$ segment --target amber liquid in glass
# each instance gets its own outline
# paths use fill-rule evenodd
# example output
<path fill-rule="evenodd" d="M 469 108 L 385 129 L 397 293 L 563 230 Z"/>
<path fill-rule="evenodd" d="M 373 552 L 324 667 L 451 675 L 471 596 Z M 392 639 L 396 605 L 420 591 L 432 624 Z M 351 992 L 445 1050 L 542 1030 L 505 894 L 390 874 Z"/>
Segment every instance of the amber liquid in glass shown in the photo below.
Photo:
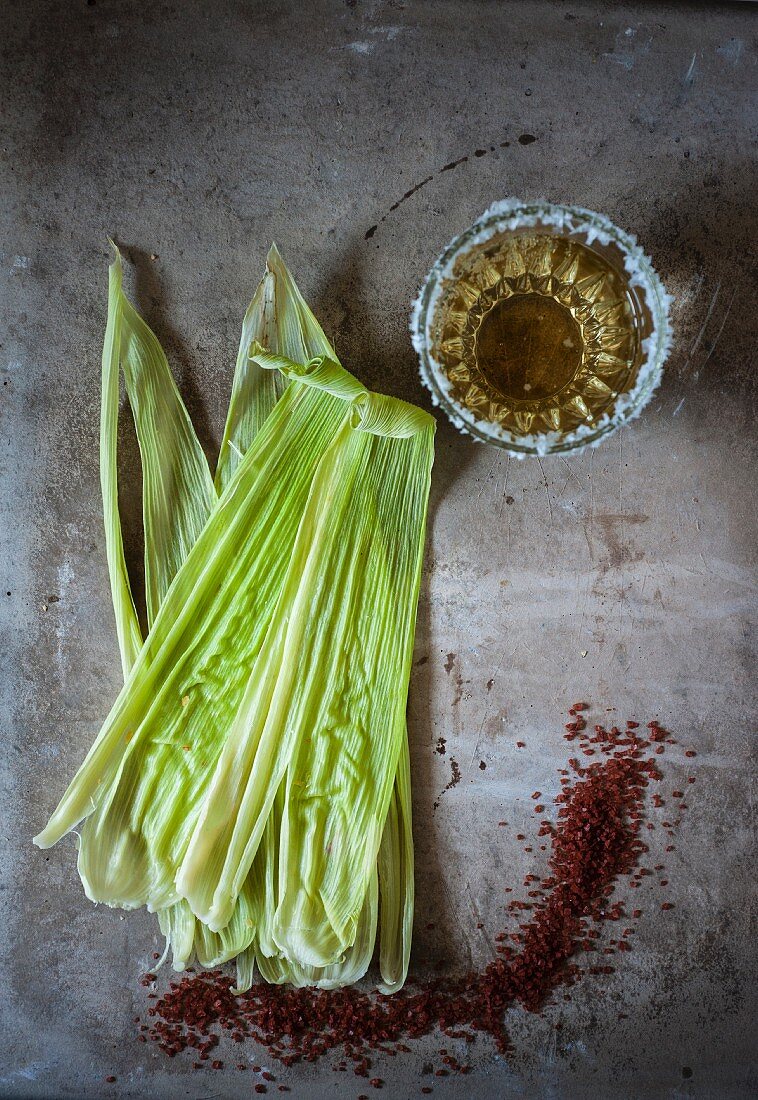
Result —
<path fill-rule="evenodd" d="M 482 419 L 493 421 L 517 437 L 539 432 L 568 432 L 583 423 L 593 426 L 619 395 L 634 386 L 639 339 L 635 308 L 625 274 L 600 252 L 571 237 L 532 232 L 500 234 L 458 256 L 453 277 L 444 284 L 434 312 L 434 350 L 452 385 L 454 398 Z"/>

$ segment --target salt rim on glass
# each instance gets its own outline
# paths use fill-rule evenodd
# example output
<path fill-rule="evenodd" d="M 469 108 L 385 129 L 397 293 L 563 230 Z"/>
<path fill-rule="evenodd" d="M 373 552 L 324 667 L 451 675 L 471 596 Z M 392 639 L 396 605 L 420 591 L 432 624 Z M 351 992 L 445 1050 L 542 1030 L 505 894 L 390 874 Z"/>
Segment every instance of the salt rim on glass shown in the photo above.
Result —
<path fill-rule="evenodd" d="M 410 328 L 423 382 L 457 429 L 520 457 L 575 451 L 599 444 L 607 435 L 639 415 L 657 388 L 671 344 L 670 299 L 650 260 L 634 238 L 601 214 L 578 207 L 510 199 L 495 203 L 470 228 L 451 241 L 431 269 L 414 304 Z M 479 361 L 476 341 L 484 320 L 504 299 L 524 301 L 527 296 L 539 303 L 550 297 L 582 340 L 582 350 L 573 373 L 540 403 L 529 394 L 503 394 Z"/>

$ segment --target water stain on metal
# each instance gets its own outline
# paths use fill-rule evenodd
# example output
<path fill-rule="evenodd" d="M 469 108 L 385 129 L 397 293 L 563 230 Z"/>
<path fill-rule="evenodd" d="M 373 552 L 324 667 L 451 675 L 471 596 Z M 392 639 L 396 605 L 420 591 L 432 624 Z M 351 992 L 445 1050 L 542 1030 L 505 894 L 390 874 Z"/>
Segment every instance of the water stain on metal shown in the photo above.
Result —
<path fill-rule="evenodd" d="M 646 523 L 650 517 L 644 514 L 600 514 L 593 518 L 600 528 L 602 536 L 608 551 L 608 559 L 600 565 L 603 572 L 610 568 L 619 568 L 623 565 L 642 560 L 644 556 L 644 550 L 633 550 L 629 544 L 623 541 L 623 528 L 624 524 L 639 525 Z"/>

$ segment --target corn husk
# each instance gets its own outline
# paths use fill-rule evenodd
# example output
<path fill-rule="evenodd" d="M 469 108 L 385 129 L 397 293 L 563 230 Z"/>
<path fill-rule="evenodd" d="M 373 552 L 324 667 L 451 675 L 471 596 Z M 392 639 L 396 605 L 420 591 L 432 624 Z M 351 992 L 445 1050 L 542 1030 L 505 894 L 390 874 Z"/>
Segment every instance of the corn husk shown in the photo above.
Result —
<path fill-rule="evenodd" d="M 380 887 L 384 990 L 398 989 L 407 971 L 413 903 L 408 760 L 404 718 L 433 432 L 432 419 L 401 402 L 370 394 L 328 355 L 329 344 L 274 250 L 265 277 L 246 316 L 215 487 L 223 494 L 216 500 L 207 466 L 157 341 L 122 296 L 120 262 L 113 264 L 103 365 L 103 490 L 109 563 L 126 684 L 93 748 L 38 843 L 47 846 L 85 817 L 78 865 L 89 897 L 112 904 L 156 908 L 179 967 L 195 956 L 205 966 L 239 955 L 239 985 L 252 981 L 254 956 L 267 980 L 340 985 L 364 974 L 373 950 Z M 138 628 L 123 561 L 115 484 L 114 412 L 120 360 L 135 418 L 143 461 L 149 637 L 137 655 Z M 328 351 L 304 366 L 281 354 L 245 354 L 248 339 L 263 340 L 276 352 Z M 299 675 L 303 647 L 313 676 Z"/>

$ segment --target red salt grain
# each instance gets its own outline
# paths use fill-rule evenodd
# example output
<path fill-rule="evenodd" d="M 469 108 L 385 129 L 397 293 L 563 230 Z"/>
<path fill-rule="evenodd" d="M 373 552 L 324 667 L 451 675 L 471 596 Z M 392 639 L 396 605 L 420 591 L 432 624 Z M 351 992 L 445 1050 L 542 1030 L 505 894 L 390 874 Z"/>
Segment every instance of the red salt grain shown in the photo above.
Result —
<path fill-rule="evenodd" d="M 697 753 L 693 750 L 689 750 L 685 751 L 685 757 L 689 758 L 693 758 L 697 756 Z"/>
<path fill-rule="evenodd" d="M 525 743 L 521 741 L 517 741 L 516 743 L 516 747 L 518 748 L 522 748 L 527 747 Z"/>
<path fill-rule="evenodd" d="M 661 909 L 666 911 L 674 908 L 674 904 L 669 902 L 665 902 L 661 904 Z"/>
<path fill-rule="evenodd" d="M 267 1091 L 267 1086 L 261 1083 L 257 1083 L 254 1087 L 256 1093 L 261 1094 L 265 1094 Z"/>
<path fill-rule="evenodd" d="M 476 1031 L 491 1035 L 501 1053 L 510 1046 L 503 1015 L 516 1004 L 537 1013 L 560 985 L 570 985 L 582 975 L 572 956 L 584 949 L 613 954 L 615 949 L 597 944 L 598 930 L 590 925 L 622 918 L 623 905 L 608 900 L 618 879 L 633 874 L 646 847 L 640 836 L 644 826 L 654 827 L 643 819 L 647 783 L 661 778 L 650 743 L 668 736 L 655 722 L 647 740 L 626 729 L 596 727 L 593 737 L 583 732 L 587 722 L 578 718 L 565 736 L 583 753 L 591 743 L 601 748 L 602 756 L 582 766 L 573 758 L 555 802 L 555 825 L 543 821 L 539 834 L 551 837 L 548 878 L 527 877 L 541 888 L 526 890 L 531 900 L 510 903 L 525 918 L 518 931 L 496 934 L 497 954 L 483 971 L 455 979 L 431 979 L 422 985 L 409 985 L 391 997 L 376 997 L 352 988 L 329 991 L 258 985 L 236 998 L 231 993 L 228 980 L 219 969 L 174 983 L 149 1011 L 153 1020 L 148 1034 L 170 1057 L 191 1046 L 200 1049 L 201 1063 L 219 1042 L 217 1030 L 227 1031 L 234 1038 L 256 1040 L 285 1065 L 314 1060 L 341 1046 L 352 1061 L 356 1075 L 368 1079 L 371 1062 L 367 1052 L 377 1048 L 394 1055 L 402 1037 L 417 1038 L 436 1030 L 472 1041 Z M 613 974 L 613 966 L 586 967 L 590 974 Z M 446 1055 L 447 1063 L 458 1073 L 467 1069 Z M 623 939 L 612 941 L 623 953 L 631 948 Z M 255 1092 L 266 1092 L 266 1085 L 256 1084 Z M 640 887 L 640 871 L 631 886 Z"/>
<path fill-rule="evenodd" d="M 117 1080 L 116 1076 L 112 1075 L 109 1075 L 105 1077 L 105 1081 L 108 1083 L 113 1083 Z"/>

